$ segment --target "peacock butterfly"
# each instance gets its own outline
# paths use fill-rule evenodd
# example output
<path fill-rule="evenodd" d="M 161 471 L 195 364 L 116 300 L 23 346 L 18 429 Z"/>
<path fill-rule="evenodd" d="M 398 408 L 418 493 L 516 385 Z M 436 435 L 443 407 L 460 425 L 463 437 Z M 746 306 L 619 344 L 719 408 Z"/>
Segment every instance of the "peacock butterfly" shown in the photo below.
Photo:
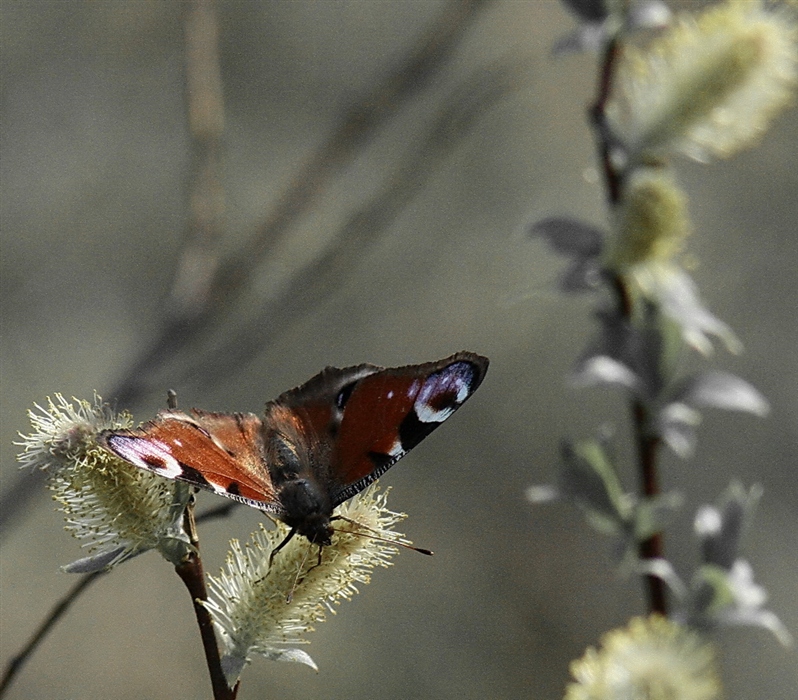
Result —
<path fill-rule="evenodd" d="M 481 384 L 490 361 L 471 352 L 461 352 L 439 361 L 390 369 L 368 364 L 341 369 L 328 367 L 301 386 L 284 393 L 267 404 L 263 419 L 251 413 L 217 413 L 192 409 L 189 414 L 175 410 L 160 411 L 155 419 L 133 430 L 103 431 L 100 442 L 115 455 L 138 467 L 172 479 L 178 479 L 257 508 L 284 521 L 292 529 L 286 541 L 297 532 L 319 546 L 331 543 L 333 509 L 365 488 L 426 437 L 468 399 Z"/>

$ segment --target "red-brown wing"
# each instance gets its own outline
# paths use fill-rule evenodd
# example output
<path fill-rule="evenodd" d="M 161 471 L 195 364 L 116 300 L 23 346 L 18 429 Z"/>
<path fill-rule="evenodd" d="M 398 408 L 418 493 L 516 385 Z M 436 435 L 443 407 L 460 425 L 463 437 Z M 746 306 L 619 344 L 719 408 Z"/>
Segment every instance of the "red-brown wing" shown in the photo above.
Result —
<path fill-rule="evenodd" d="M 481 384 L 488 366 L 488 359 L 470 352 L 461 352 L 440 361 L 385 370 L 363 378 L 354 387 L 345 406 L 336 444 L 337 454 L 334 470 L 340 486 L 333 498 L 335 505 L 343 502 L 372 482 L 405 455 L 459 408 Z"/>
<path fill-rule="evenodd" d="M 267 404 L 263 423 L 267 454 L 272 454 L 272 442 L 280 448 L 288 443 L 297 458 L 288 462 L 299 465 L 300 474 L 279 474 L 279 457 L 271 460 L 276 482 L 281 482 L 285 478 L 305 478 L 311 480 L 329 496 L 339 488 L 339 482 L 334 471 L 337 460 L 335 456 L 337 437 L 343 413 L 343 406 L 353 387 L 364 377 L 383 371 L 381 367 L 365 364 L 343 369 L 328 367 L 300 386 L 284 393 Z"/>
<path fill-rule="evenodd" d="M 127 462 L 165 477 L 184 481 L 265 511 L 280 515 L 283 510 L 277 499 L 264 457 L 260 418 L 252 414 L 236 414 L 215 413 L 193 410 L 191 415 L 177 411 L 161 411 L 155 419 L 134 430 L 106 431 L 101 435 L 101 440 L 108 449 Z"/>
<path fill-rule="evenodd" d="M 301 422 L 303 431 L 330 448 L 319 451 L 323 459 L 311 460 L 317 478 L 329 491 L 333 504 L 337 505 L 359 492 L 383 473 L 453 413 L 479 386 L 487 369 L 488 359 L 472 353 L 462 352 L 437 362 L 389 369 L 368 365 L 340 369 L 328 368 L 300 387 L 284 394 L 267 407 L 266 423 L 275 406 L 285 406 L 291 409 Z"/>

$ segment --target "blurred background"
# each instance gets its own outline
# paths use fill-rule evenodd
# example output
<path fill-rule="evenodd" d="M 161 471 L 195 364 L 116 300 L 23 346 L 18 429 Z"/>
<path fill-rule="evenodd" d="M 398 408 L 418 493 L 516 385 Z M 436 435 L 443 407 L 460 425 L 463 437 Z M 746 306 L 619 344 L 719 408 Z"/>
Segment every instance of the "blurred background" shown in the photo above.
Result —
<path fill-rule="evenodd" d="M 533 507 L 524 501 L 525 487 L 554 480 L 561 437 L 584 437 L 610 423 L 626 441 L 628 410 L 619 394 L 569 388 L 564 378 L 594 330 L 589 297 L 561 297 L 553 288 L 563 262 L 525 232 L 541 216 L 567 213 L 603 226 L 606 214 L 585 114 L 594 88 L 594 55 L 551 60 L 550 47 L 576 24 L 556 0 L 217 2 L 225 131 L 197 145 L 186 123 L 184 5 L 156 0 L 50 2 L 0 1 L 2 194 L 0 458 L 5 509 L 2 538 L 0 658 L 5 666 L 74 581 L 58 567 L 81 556 L 42 484 L 25 490 L 15 462 L 17 432 L 30 430 L 25 411 L 53 395 L 116 398 L 143 421 L 164 405 L 166 388 L 176 388 L 182 407 L 261 412 L 263 403 L 329 365 L 416 363 L 468 349 L 491 357 L 488 379 L 469 405 L 380 481 L 392 487 L 389 506 L 410 513 L 403 529 L 417 545 L 435 550 L 433 559 L 404 552 L 308 638 L 319 671 L 257 659 L 244 673 L 239 698 L 560 698 L 569 677 L 568 665 L 602 634 L 645 610 L 640 582 L 617 576 L 607 543 L 565 503 Z M 686 461 L 663 455 L 663 487 L 684 492 L 687 503 L 666 537 L 666 552 L 683 576 L 696 565 L 691 519 L 698 505 L 714 501 L 733 477 L 766 491 L 743 548 L 776 613 L 798 635 L 797 345 L 798 109 L 780 116 L 758 148 L 713 166 L 680 163 L 679 176 L 692 198 L 694 274 L 709 308 L 735 329 L 747 348 L 739 357 L 719 350 L 711 364 L 740 374 L 766 394 L 774 410 L 767 420 L 726 412 L 706 412 L 695 457 Z M 211 692 L 189 599 L 170 565 L 150 552 L 98 581 L 63 619 L 19 676 L 8 698 L 204 698 Z M 798 676 L 795 650 L 785 650 L 765 631 L 735 628 L 719 637 L 727 698 L 794 699 Z M 199 530 L 207 571 L 219 571 L 230 537 L 247 538 L 262 517 L 244 506 Z M 204 276 L 222 267 L 224 283 L 196 308 L 172 292 L 180 269 L 201 301 Z M 208 228 L 190 202 L 204 181 L 216 204 Z M 212 495 L 201 494 L 200 509 L 217 503 Z"/>

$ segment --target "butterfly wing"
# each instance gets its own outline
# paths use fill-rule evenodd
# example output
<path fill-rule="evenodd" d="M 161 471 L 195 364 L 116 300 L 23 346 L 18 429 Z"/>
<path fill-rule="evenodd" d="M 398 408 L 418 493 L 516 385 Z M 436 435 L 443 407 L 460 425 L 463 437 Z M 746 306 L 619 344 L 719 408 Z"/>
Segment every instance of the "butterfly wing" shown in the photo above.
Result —
<path fill-rule="evenodd" d="M 304 430 L 316 435 L 326 435 L 330 445 L 326 464 L 318 464 L 318 470 L 327 472 L 315 475 L 327 485 L 333 505 L 338 505 L 360 491 L 382 474 L 444 421 L 471 396 L 481 383 L 488 366 L 488 359 L 470 352 L 461 352 L 440 361 L 389 369 L 366 365 L 342 369 L 328 368 L 302 386 L 284 394 L 272 403 L 291 408 L 304 424 Z"/>
<path fill-rule="evenodd" d="M 163 411 L 154 420 L 134 430 L 103 431 L 99 439 L 112 453 L 140 468 L 201 487 L 296 523 L 301 534 L 309 514 L 325 513 L 365 488 L 435 429 L 466 401 L 481 384 L 488 366 L 488 359 L 465 351 L 436 362 L 387 369 L 367 364 L 341 369 L 328 367 L 310 380 L 267 404 L 263 421 L 253 414 Z"/>
<path fill-rule="evenodd" d="M 184 481 L 265 511 L 281 516 L 283 510 L 278 501 L 264 457 L 261 419 L 250 413 L 216 413 L 194 410 L 189 414 L 177 411 L 163 411 L 152 421 L 132 430 L 104 431 L 100 437 L 102 444 L 119 457 L 136 466 L 168 478 Z"/>

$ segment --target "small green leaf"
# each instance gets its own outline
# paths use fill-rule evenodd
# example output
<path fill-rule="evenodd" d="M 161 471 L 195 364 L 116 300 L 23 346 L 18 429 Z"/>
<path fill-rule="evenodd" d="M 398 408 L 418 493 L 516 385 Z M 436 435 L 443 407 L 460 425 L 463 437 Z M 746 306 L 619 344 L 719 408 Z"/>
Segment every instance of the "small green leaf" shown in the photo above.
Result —
<path fill-rule="evenodd" d="M 675 398 L 686 403 L 697 406 L 711 406 L 731 410 L 745 411 L 764 417 L 769 413 L 769 404 L 763 395 L 753 386 L 741 378 L 733 374 L 720 371 L 708 371 L 690 378 L 681 388 Z"/>
<path fill-rule="evenodd" d="M 701 423 L 701 416 L 699 412 L 684 403 L 674 402 L 666 405 L 657 415 L 654 429 L 664 442 L 679 456 L 683 458 L 689 457 L 693 453 L 697 439 L 696 427 Z"/>
<path fill-rule="evenodd" d="M 634 516 L 634 531 L 637 541 L 643 541 L 660 532 L 670 523 L 675 512 L 683 503 L 683 497 L 676 492 L 672 492 L 644 499 L 636 505 Z"/>
<path fill-rule="evenodd" d="M 630 502 L 623 490 L 612 463 L 602 444 L 596 440 L 586 440 L 573 445 L 565 442 L 562 447 L 564 463 L 560 478 L 562 492 L 587 511 L 592 523 L 601 530 L 607 532 L 617 532 L 627 521 L 631 511 Z"/>
<path fill-rule="evenodd" d="M 132 550 L 124 545 L 110 549 L 101 551 L 93 555 L 76 560 L 67 565 L 60 567 L 65 573 L 80 574 L 96 573 L 100 571 L 106 570 L 140 554 L 146 550 Z"/>

